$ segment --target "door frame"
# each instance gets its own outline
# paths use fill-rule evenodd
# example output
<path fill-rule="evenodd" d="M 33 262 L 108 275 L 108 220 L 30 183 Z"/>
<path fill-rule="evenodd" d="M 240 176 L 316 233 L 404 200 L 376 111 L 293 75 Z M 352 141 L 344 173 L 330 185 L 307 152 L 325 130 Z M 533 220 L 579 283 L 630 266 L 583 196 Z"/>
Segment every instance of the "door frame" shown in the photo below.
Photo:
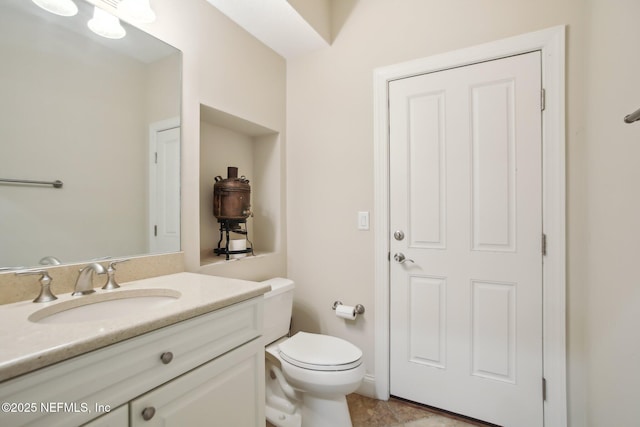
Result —
<path fill-rule="evenodd" d="M 543 259 L 543 374 L 546 384 L 546 399 L 544 403 L 544 426 L 567 426 L 566 377 L 566 258 L 565 107 L 565 25 L 551 28 L 381 68 L 374 70 L 374 201 L 375 234 L 374 238 L 375 336 L 375 396 L 386 401 L 390 395 L 390 358 L 389 354 L 390 330 L 389 195 L 389 110 L 388 83 L 393 80 L 472 64 L 539 50 L 542 58 L 542 86 L 545 91 L 545 106 L 542 118 L 542 202 L 543 232 L 546 236 L 546 254 Z"/>

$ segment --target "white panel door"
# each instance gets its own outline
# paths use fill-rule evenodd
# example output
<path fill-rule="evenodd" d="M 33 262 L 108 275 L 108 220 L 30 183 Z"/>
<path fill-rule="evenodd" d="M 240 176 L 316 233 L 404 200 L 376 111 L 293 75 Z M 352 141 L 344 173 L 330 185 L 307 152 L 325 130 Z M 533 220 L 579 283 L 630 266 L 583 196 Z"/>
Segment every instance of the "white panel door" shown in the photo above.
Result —
<path fill-rule="evenodd" d="M 158 130 L 155 134 L 155 147 L 152 147 L 151 181 L 150 218 L 152 228 L 150 236 L 150 252 L 176 252 L 180 250 L 180 127 Z"/>
<path fill-rule="evenodd" d="M 390 219 L 391 235 L 390 380 L 391 394 L 500 425 L 518 427 L 543 426 L 542 375 L 542 261 L 541 102 L 541 61 L 539 51 L 527 54 L 394 81 L 389 84 L 390 112 Z"/>

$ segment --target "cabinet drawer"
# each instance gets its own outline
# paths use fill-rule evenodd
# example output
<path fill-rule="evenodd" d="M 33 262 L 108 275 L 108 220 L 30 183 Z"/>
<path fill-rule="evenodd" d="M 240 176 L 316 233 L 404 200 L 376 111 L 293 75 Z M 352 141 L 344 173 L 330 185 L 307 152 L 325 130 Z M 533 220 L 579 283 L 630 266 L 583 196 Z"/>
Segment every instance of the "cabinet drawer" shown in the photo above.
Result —
<path fill-rule="evenodd" d="M 100 408 L 110 407 L 115 408 L 144 393 L 261 335 L 262 331 L 262 297 L 258 297 L 145 334 L 65 361 L 0 384 L 0 401 L 19 404 L 36 403 L 36 411 L 25 413 L 0 413 L 0 426 L 45 426 L 49 427 L 79 425 L 101 415 Z M 59 402 L 65 406 L 50 405 Z M 160 358 L 165 354 L 165 362 Z"/>
<path fill-rule="evenodd" d="M 258 338 L 165 384 L 130 402 L 130 413 L 131 427 L 196 426 L 218 426 L 265 427 L 264 410 L 264 343 Z"/>

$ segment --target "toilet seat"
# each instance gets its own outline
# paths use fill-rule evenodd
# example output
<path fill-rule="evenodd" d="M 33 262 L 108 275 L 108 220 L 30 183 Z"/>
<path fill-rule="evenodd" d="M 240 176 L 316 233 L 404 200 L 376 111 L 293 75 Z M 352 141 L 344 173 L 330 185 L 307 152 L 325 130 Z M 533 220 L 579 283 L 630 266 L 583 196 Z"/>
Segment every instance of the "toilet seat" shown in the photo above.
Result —
<path fill-rule="evenodd" d="M 279 344 L 279 355 L 285 361 L 295 366 L 306 369 L 318 371 L 342 371 L 356 368 L 362 364 L 362 351 L 354 345 L 342 339 L 336 337 L 319 334 L 315 334 L 303 332 L 298 332 L 294 336 Z"/>

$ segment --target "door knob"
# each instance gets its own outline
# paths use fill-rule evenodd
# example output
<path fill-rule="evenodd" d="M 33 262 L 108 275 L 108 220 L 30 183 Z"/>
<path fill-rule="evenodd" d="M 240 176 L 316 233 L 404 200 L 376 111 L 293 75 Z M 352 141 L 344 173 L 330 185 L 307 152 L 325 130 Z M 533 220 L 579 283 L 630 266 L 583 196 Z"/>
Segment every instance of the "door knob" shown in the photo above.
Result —
<path fill-rule="evenodd" d="M 402 253 L 396 253 L 394 256 L 394 260 L 399 263 L 402 264 L 406 262 L 409 262 L 413 263 L 415 262 L 411 259 L 406 258 L 404 254 Z"/>

